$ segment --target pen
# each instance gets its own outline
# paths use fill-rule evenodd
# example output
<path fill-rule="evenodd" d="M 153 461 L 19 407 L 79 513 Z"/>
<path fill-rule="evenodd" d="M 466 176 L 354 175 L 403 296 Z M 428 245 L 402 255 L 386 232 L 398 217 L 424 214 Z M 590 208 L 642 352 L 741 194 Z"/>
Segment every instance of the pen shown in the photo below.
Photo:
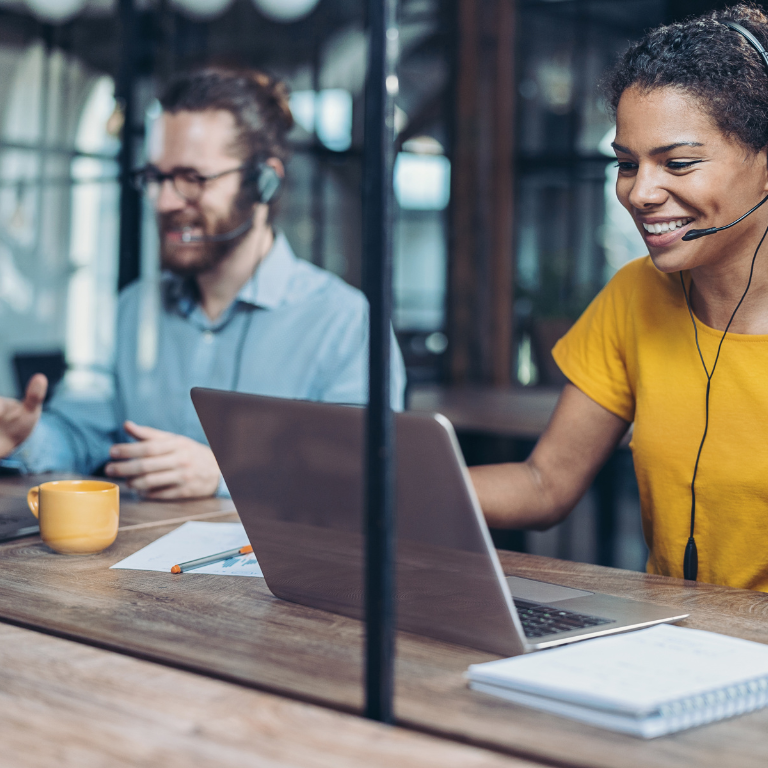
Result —
<path fill-rule="evenodd" d="M 247 545 L 242 547 L 233 549 L 216 554 L 200 558 L 175 565 L 171 569 L 171 573 L 180 573 L 206 565 L 242 555 L 250 554 L 254 551 L 251 545 Z"/>

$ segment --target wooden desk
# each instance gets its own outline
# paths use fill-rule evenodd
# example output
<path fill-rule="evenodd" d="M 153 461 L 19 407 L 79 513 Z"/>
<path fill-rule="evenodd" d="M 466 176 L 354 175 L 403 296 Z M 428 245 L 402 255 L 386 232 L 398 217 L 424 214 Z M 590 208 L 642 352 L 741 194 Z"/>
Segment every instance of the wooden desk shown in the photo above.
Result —
<path fill-rule="evenodd" d="M 384 726 L 357 717 L 179 670 L 7 624 L 0 624 L 0 719 L 5 725 L 0 742 L 4 763 L 20 766 L 78 765 L 140 766 L 164 768 L 178 762 L 192 766 L 296 766 L 339 768 L 365 766 L 488 768 L 535 768 L 540 764 L 398 728 Z M 121 541 L 130 532 L 163 526 L 163 532 L 188 520 L 234 519 L 232 502 L 212 499 L 190 503 L 138 504 L 128 493 L 121 502 Z M 0 498 L 6 507 L 24 503 L 27 488 L 54 475 L 0 480 Z M 35 546 L 54 557 L 35 536 L 16 543 Z M 89 641 L 88 633 L 76 631 L 70 635 Z M 66 558 L 71 563 L 82 558 Z"/>
<path fill-rule="evenodd" d="M 107 570 L 109 566 L 175 527 L 171 524 L 125 531 L 107 552 L 79 559 L 55 555 L 34 538 L 1 545 L 0 619 L 245 685 L 350 712 L 359 711 L 362 701 L 361 670 L 362 627 L 358 622 L 275 599 L 260 579 Z M 768 710 L 648 743 L 523 708 L 468 690 L 462 675 L 469 664 L 494 658 L 487 654 L 403 633 L 398 639 L 396 712 L 399 724 L 522 757 L 567 766 L 718 766 L 764 766 L 768 760 Z M 505 571 L 681 608 L 693 614 L 686 624 L 768 643 L 768 595 L 700 584 L 687 587 L 682 581 L 513 553 L 500 553 Z M 146 503 L 147 513 L 161 517 L 163 504 Z"/>
<path fill-rule="evenodd" d="M 431 385 L 414 387 L 410 390 L 408 406 L 409 410 L 424 412 L 440 412 L 450 420 L 457 431 L 477 432 L 528 440 L 537 440 L 543 432 L 557 404 L 561 388 L 514 388 L 496 389 L 489 387 L 447 387 Z"/>
<path fill-rule="evenodd" d="M 388 727 L 356 717 L 301 703 L 0 623 L 0 719 L 3 725 L 0 743 L 2 765 L 25 766 L 92 766 L 162 768 L 176 765 L 217 768 L 240 768 L 244 766 L 304 766 L 308 768 L 392 768 L 536 768 L 533 763 L 397 728 Z"/>
<path fill-rule="evenodd" d="M 195 501 L 194 505 L 184 502 L 166 502 L 154 504 L 143 503 L 134 493 L 121 484 L 120 532 L 134 529 L 155 527 L 162 524 L 176 523 L 180 524 L 189 520 L 212 520 L 232 514 L 235 509 L 231 500 L 214 498 Z M 26 497 L 28 489 L 40 483 L 63 479 L 80 479 L 75 474 L 53 474 L 33 475 L 0 478 L 0 508 L 4 511 L 15 511 L 27 508 Z"/>
<path fill-rule="evenodd" d="M 412 388 L 409 397 L 408 409 L 417 412 L 440 412 L 452 422 L 457 432 L 473 432 L 535 442 L 542 435 L 557 404 L 562 387 L 514 387 L 499 389 L 486 386 L 447 387 L 438 385 L 423 385 Z M 627 448 L 631 437 L 631 428 L 619 444 L 619 448 Z"/>

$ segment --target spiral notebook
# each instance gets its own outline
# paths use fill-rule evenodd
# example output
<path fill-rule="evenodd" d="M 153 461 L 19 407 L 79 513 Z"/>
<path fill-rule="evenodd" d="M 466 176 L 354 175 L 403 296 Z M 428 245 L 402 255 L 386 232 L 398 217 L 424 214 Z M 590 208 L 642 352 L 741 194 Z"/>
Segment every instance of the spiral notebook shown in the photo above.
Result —
<path fill-rule="evenodd" d="M 765 707 L 768 702 L 768 645 L 698 630 L 662 624 L 648 629 L 586 641 L 565 647 L 470 666 L 467 674 L 471 688 L 525 705 L 604 728 L 646 738 L 650 738 L 731 717 Z"/>

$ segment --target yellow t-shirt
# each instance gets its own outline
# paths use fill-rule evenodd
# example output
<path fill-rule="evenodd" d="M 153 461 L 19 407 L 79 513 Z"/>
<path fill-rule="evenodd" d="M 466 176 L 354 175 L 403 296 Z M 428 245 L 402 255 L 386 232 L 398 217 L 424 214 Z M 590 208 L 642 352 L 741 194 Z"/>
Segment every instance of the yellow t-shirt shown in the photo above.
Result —
<path fill-rule="evenodd" d="M 690 525 L 692 471 L 704 428 L 706 377 L 695 345 L 693 329 L 677 273 L 666 275 L 655 268 L 649 256 L 622 267 L 570 330 L 556 345 L 552 355 L 567 378 L 594 401 L 635 426 L 631 443 L 640 494 L 644 535 L 650 551 L 647 569 L 652 573 L 683 577 L 682 563 Z M 768 335 L 727 334 L 711 385 L 709 430 L 700 461 L 697 479 L 695 534 L 699 557 L 698 580 L 705 582 L 768 591 Z M 699 342 L 710 371 L 722 332 L 705 326 L 697 319 Z"/>

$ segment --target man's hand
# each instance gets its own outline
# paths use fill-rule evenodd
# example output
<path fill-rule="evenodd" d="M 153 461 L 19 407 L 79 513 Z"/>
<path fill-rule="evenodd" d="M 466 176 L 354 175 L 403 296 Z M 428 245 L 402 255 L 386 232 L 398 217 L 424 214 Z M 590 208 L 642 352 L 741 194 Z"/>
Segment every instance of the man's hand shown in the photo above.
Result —
<path fill-rule="evenodd" d="M 150 499 L 173 499 L 210 497 L 216 493 L 220 477 L 219 467 L 210 448 L 190 438 L 125 421 L 124 430 L 139 441 L 112 445 L 110 457 L 116 460 L 106 465 L 105 472 L 108 476 L 127 479 L 128 486 Z"/>
<path fill-rule="evenodd" d="M 48 385 L 47 378 L 42 374 L 35 374 L 29 381 L 23 401 L 7 398 L 0 398 L 0 457 L 4 457 L 9 454 L 30 435 L 40 416 Z"/>

